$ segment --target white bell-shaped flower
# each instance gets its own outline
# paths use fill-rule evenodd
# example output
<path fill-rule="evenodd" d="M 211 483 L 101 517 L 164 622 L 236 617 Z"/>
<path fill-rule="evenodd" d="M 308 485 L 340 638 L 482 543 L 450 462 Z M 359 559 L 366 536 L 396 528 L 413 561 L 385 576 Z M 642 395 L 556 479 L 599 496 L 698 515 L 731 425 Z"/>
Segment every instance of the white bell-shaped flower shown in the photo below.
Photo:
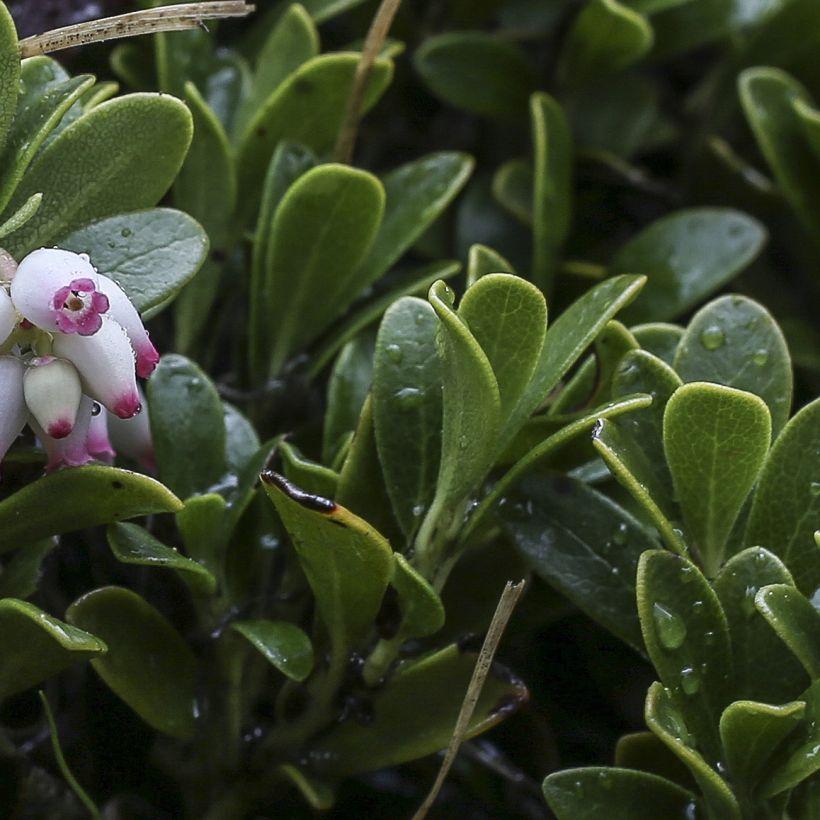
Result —
<path fill-rule="evenodd" d="M 74 428 L 82 393 L 79 374 L 74 366 L 68 361 L 51 356 L 32 359 L 28 364 L 23 381 L 25 401 L 32 415 L 43 430 L 52 438 L 59 439 L 67 437 Z"/>
<path fill-rule="evenodd" d="M 24 365 L 18 357 L 12 356 L 0 356 L 0 396 L 3 400 L 0 404 L 0 459 L 4 456 L 25 425 L 29 414 L 24 398 L 23 385 Z"/>
<path fill-rule="evenodd" d="M 89 452 L 88 443 L 88 436 L 92 415 L 93 401 L 86 396 L 83 396 L 78 409 L 76 422 L 72 431 L 67 437 L 56 439 L 48 435 L 34 418 L 30 418 L 29 423 L 46 451 L 48 459 L 45 471 L 50 472 L 66 466 L 82 466 L 93 460 L 93 455 Z"/>
<path fill-rule="evenodd" d="M 5 343 L 15 328 L 17 324 L 18 319 L 15 307 L 10 297 L 4 288 L 0 287 L 0 344 Z"/>

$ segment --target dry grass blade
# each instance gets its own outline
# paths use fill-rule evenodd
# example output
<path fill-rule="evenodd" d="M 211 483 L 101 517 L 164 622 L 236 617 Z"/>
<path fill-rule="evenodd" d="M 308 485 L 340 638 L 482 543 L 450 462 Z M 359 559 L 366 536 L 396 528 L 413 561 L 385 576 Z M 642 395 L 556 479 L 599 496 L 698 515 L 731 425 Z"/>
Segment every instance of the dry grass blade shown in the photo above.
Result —
<path fill-rule="evenodd" d="M 242 0 L 213 0 L 205 2 L 171 5 L 118 15 L 59 28 L 21 40 L 19 46 L 21 58 L 54 52 L 68 48 L 108 40 L 159 32 L 196 28 L 208 19 L 246 16 L 256 8 Z"/>
<path fill-rule="evenodd" d="M 514 609 L 525 587 L 525 580 L 518 583 L 507 582 L 500 598 L 482 646 L 456 722 L 455 728 L 436 779 L 427 797 L 411 820 L 423 820 L 432 806 L 443 784 L 467 732 L 468 727 L 501 638 Z"/>

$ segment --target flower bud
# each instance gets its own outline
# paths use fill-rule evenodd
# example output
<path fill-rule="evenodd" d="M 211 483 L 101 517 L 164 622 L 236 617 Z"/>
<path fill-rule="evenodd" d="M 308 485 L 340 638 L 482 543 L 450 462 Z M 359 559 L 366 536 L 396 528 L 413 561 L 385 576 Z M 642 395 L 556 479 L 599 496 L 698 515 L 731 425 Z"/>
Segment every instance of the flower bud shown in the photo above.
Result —
<path fill-rule="evenodd" d="M 29 419 L 29 423 L 46 451 L 48 458 L 45 472 L 52 472 L 65 466 L 83 466 L 94 459 L 88 448 L 88 437 L 92 414 L 93 401 L 87 397 L 83 395 L 77 413 L 76 422 L 72 431 L 67 437 L 56 439 L 48 435 L 37 422 L 34 418 Z"/>
<path fill-rule="evenodd" d="M 25 400 L 30 411 L 42 429 L 52 438 L 61 439 L 69 435 L 73 430 L 81 397 L 81 388 L 80 379 L 76 369 L 70 362 L 50 356 L 32 359 L 26 370 L 23 381 Z"/>
<path fill-rule="evenodd" d="M 0 458 L 2 458 L 24 427 L 28 416 L 28 411 L 25 403 L 23 391 L 23 380 L 24 366 L 18 358 L 11 356 L 0 356 L 0 395 L 2 399 L 0 406 Z"/>

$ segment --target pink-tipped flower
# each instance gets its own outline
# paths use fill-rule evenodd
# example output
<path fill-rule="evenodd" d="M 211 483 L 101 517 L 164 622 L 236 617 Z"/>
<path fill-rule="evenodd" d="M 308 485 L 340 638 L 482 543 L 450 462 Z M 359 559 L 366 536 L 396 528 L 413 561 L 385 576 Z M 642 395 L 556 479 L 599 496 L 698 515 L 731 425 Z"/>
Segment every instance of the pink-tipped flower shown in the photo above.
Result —
<path fill-rule="evenodd" d="M 87 448 L 89 453 L 98 460 L 109 464 L 113 463 L 116 453 L 111 444 L 108 431 L 108 422 L 109 414 L 100 405 L 95 403 L 93 409 L 87 439 Z M 145 414 L 141 413 L 134 419 L 120 422 L 124 424 L 132 423 Z"/>
<path fill-rule="evenodd" d="M 141 378 L 147 378 L 154 370 L 159 360 L 159 354 L 150 340 L 149 336 L 136 309 L 124 291 L 111 278 L 98 273 L 99 292 L 107 297 L 109 304 L 109 316 L 117 321 L 125 330 L 134 349 L 136 356 L 136 367 L 137 375 Z"/>
<path fill-rule="evenodd" d="M 141 410 L 141 402 L 136 383 L 134 353 L 125 331 L 115 320 L 103 316 L 100 329 L 93 336 L 83 336 L 76 334 L 55 334 L 53 341 L 54 353 L 58 356 L 70 360 L 79 372 L 84 393 L 97 401 L 120 418 L 131 418 Z"/>
<path fill-rule="evenodd" d="M 32 359 L 28 364 L 23 381 L 25 401 L 32 415 L 43 430 L 54 439 L 65 439 L 73 431 L 81 398 L 81 388 L 80 379 L 76 369 L 70 362 L 50 356 Z"/>
<path fill-rule="evenodd" d="M 17 325 L 17 314 L 13 303 L 10 297 L 4 288 L 0 286 L 0 344 L 5 343 Z"/>
<path fill-rule="evenodd" d="M 0 356 L 0 397 L 2 401 L 0 405 L 0 458 L 4 457 L 10 446 L 21 432 L 26 422 L 28 415 L 28 410 L 25 403 L 23 389 L 23 382 L 24 366 L 18 358 L 13 356 Z"/>
<path fill-rule="evenodd" d="M 11 297 L 17 310 L 23 317 L 34 325 L 46 331 L 87 336 L 95 334 L 102 326 L 102 316 L 109 308 L 108 298 L 100 292 L 97 274 L 86 256 L 62 250 L 44 248 L 31 253 L 20 262 L 11 284 Z"/>
<path fill-rule="evenodd" d="M 147 405 L 143 399 L 143 410 L 136 416 L 130 419 L 124 420 L 112 415 L 108 415 L 108 432 L 112 443 L 116 451 L 137 462 L 145 468 L 154 471 L 156 466 L 153 442 L 150 427 L 150 420 Z"/>
<path fill-rule="evenodd" d="M 77 414 L 76 422 L 70 435 L 60 439 L 56 439 L 48 435 L 37 422 L 34 418 L 29 419 L 29 423 L 46 451 L 48 458 L 45 472 L 51 472 L 66 466 L 82 466 L 93 460 L 93 456 L 89 451 L 88 445 L 89 431 L 92 415 L 93 402 L 87 397 L 83 395 Z"/>

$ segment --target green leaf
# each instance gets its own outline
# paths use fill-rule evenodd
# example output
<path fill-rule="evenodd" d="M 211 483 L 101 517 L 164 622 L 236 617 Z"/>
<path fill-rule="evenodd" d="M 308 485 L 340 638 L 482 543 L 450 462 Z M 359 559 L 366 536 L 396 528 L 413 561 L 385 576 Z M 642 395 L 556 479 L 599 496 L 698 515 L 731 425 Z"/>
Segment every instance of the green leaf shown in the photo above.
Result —
<path fill-rule="evenodd" d="M 313 21 L 302 5 L 295 3 L 287 8 L 269 34 L 256 60 L 256 70 L 246 97 L 242 100 L 235 124 L 236 133 L 242 133 L 246 121 L 260 108 L 283 82 L 304 63 L 319 53 L 319 36 Z"/>
<path fill-rule="evenodd" d="M 41 682 L 75 663 L 103 654 L 107 651 L 106 644 L 96 636 L 58 620 L 32 604 L 12 598 L 0 599 L 0 655 L 4 659 L 0 669 L 0 700 Z"/>
<path fill-rule="evenodd" d="M 236 621 L 231 624 L 231 628 L 246 639 L 277 669 L 289 678 L 296 681 L 303 681 L 312 671 L 314 660 L 313 648 L 309 637 L 295 625 L 284 621 L 260 620 Z"/>
<path fill-rule="evenodd" d="M 36 213 L 42 203 L 43 193 L 35 193 L 14 213 L 4 222 L 0 226 L 0 239 L 4 238 L 26 224 Z"/>
<path fill-rule="evenodd" d="M 788 570 L 774 554 L 760 547 L 752 547 L 732 556 L 721 569 L 714 582 L 714 588 L 722 604 L 729 626 L 735 675 L 735 693 L 738 698 L 774 703 L 783 703 L 793 698 L 808 686 L 809 681 L 799 663 L 755 608 L 755 597 L 759 589 L 770 584 L 795 585 Z"/>
<path fill-rule="evenodd" d="M 373 377 L 374 357 L 374 338 L 369 332 L 355 337 L 345 345 L 337 358 L 330 375 L 327 391 L 327 409 L 325 413 L 322 450 L 322 459 L 325 464 L 332 464 L 346 435 L 352 434 L 356 429 L 361 411 L 368 394 Z"/>
<path fill-rule="evenodd" d="M 806 703 L 799 701 L 777 706 L 749 701 L 736 701 L 726 708 L 720 719 L 720 732 L 727 766 L 736 790 L 744 791 L 748 796 L 755 790 L 768 772 L 771 758 L 778 745 L 788 737 L 800 723 L 806 709 Z"/>
<path fill-rule="evenodd" d="M 535 75 L 526 58 L 518 46 L 488 33 L 477 31 L 461 31 L 437 35 L 426 38 L 414 54 L 414 67 L 434 94 L 445 102 L 463 110 L 504 121 L 522 120 L 526 113 L 529 96 L 535 89 Z"/>
<path fill-rule="evenodd" d="M 677 350 L 673 367 L 685 382 L 702 381 L 714 382 L 754 393 L 762 398 L 768 406 L 772 420 L 772 438 L 776 437 L 788 419 L 792 393 L 792 372 L 790 356 L 783 334 L 770 314 L 758 303 L 740 295 L 722 296 L 702 308 L 691 320 Z"/>
<path fill-rule="evenodd" d="M 708 575 L 715 575 L 723 559 L 728 537 L 746 498 L 760 473 L 770 445 L 771 423 L 768 409 L 762 400 L 750 393 L 704 382 L 694 382 L 680 387 L 667 402 L 663 425 L 664 449 L 682 514 L 688 540 L 700 556 Z"/>
<path fill-rule="evenodd" d="M 102 219 L 74 231 L 60 240 L 60 246 L 66 249 L 88 254 L 99 271 L 113 279 L 121 286 L 140 312 L 158 309 L 170 300 L 196 273 L 206 256 L 208 249 L 208 239 L 201 226 L 184 212 L 166 208 L 152 208 L 147 210 Z"/>
<path fill-rule="evenodd" d="M 697 739 L 697 747 L 712 765 L 721 759 L 721 747 L 717 731 L 720 714 L 729 702 L 732 684 L 731 651 L 727 621 L 720 602 L 701 571 L 687 559 L 669 552 L 657 550 L 643 553 L 638 564 L 637 585 L 638 611 L 647 651 L 663 683 L 670 691 L 671 700 L 684 715 L 688 726 Z"/>
<path fill-rule="evenodd" d="M 757 609 L 801 663 L 812 680 L 816 680 L 820 675 L 820 615 L 811 602 L 798 591 L 794 586 L 785 584 L 773 584 L 765 587 L 758 592 L 755 601 Z"/>
<path fill-rule="evenodd" d="M 798 586 L 806 595 L 813 595 L 820 582 L 820 563 L 817 559 L 817 549 L 813 535 L 820 517 L 820 477 L 818 473 L 818 454 L 820 450 L 820 398 L 800 410 L 788 423 L 776 441 L 763 467 L 752 503 L 744 541 L 748 545 L 763 544 L 782 559 L 794 576 Z"/>
<path fill-rule="evenodd" d="M 0 213 L 4 210 L 30 164 L 48 136 L 53 134 L 61 120 L 68 119 L 65 114 L 79 98 L 94 85 L 94 78 L 86 73 L 70 79 L 55 61 L 45 56 L 40 56 L 25 60 L 19 68 L 20 74 L 19 97 L 14 118 L 11 124 L 0 164 L 3 171 L 0 187 Z M 9 81 L 3 72 L 4 83 Z"/>
<path fill-rule="evenodd" d="M 606 78 L 614 72 L 621 71 L 639 60 L 648 53 L 653 43 L 653 31 L 645 17 L 617 0 L 588 0 L 574 21 L 565 41 L 561 57 L 560 76 L 566 85 L 582 85 Z"/>
<path fill-rule="evenodd" d="M 741 820 L 741 811 L 736 799 L 728 785 L 706 761 L 695 745 L 700 745 L 700 737 L 690 733 L 683 716 L 674 704 L 669 692 L 658 681 L 649 688 L 646 701 L 645 714 L 647 726 L 689 769 L 702 792 L 707 811 L 707 817 L 723 820 Z"/>
<path fill-rule="evenodd" d="M 175 571 L 196 590 L 203 594 L 213 594 L 216 588 L 215 578 L 204 566 L 182 555 L 174 548 L 168 547 L 140 526 L 128 523 L 118 523 L 109 526 L 107 530 L 108 543 L 115 557 L 121 562 L 140 566 L 168 568 Z"/>
<path fill-rule="evenodd" d="M 432 522 L 440 516 L 457 517 L 456 507 L 475 491 L 493 463 L 501 418 L 501 406 L 498 386 L 490 362 L 465 323 L 453 309 L 454 294 L 444 282 L 431 286 L 429 298 L 440 320 L 437 342 L 441 361 L 443 390 L 442 450 L 435 497 L 428 515 Z"/>
<path fill-rule="evenodd" d="M 629 273 L 646 274 L 648 282 L 640 297 L 622 314 L 626 323 L 665 321 L 684 313 L 730 280 L 759 255 L 767 236 L 764 227 L 750 216 L 728 208 L 704 208 L 681 209 L 652 223 L 618 250 L 610 263 L 610 273 Z"/>
<path fill-rule="evenodd" d="M 58 545 L 58 539 L 52 537 L 39 540 L 20 549 L 10 558 L 3 563 L 0 575 L 0 598 L 14 598 L 25 599 L 35 594 L 40 579 L 43 562 L 51 552 Z"/>
<path fill-rule="evenodd" d="M 69 623 L 97 634 L 110 647 L 107 654 L 91 661 L 93 666 L 104 682 L 144 720 L 156 729 L 177 738 L 191 739 L 196 729 L 198 669 L 196 657 L 177 631 L 161 613 L 137 594 L 121 587 L 109 586 L 91 591 L 74 602 L 65 613 Z"/>
<path fill-rule="evenodd" d="M 497 201 L 512 215 L 524 224 L 531 227 L 533 222 L 533 173 L 531 165 L 524 159 L 514 159 L 501 164 L 493 176 L 492 183 L 492 192 Z"/>
<path fill-rule="evenodd" d="M 660 776 L 688 789 L 695 785 L 689 769 L 656 735 L 648 731 L 643 731 L 622 735 L 617 742 L 614 755 L 614 766 L 635 769 Z"/>
<path fill-rule="evenodd" d="M 221 578 L 223 573 L 223 549 L 225 539 L 229 533 L 226 524 L 226 502 L 222 495 L 215 493 L 192 496 L 186 500 L 184 506 L 176 513 L 176 520 L 186 550 L 196 562 L 203 566 L 215 577 Z"/>
<path fill-rule="evenodd" d="M 775 68 L 761 67 L 747 69 L 740 74 L 738 82 L 741 103 L 757 142 L 787 200 L 812 236 L 820 226 L 820 161 L 806 138 L 803 124 L 795 106 L 801 102 L 807 106 L 814 106 L 811 98 L 803 86 L 785 72 Z"/>
<path fill-rule="evenodd" d="M 330 637 L 335 665 L 346 664 L 350 650 L 367 635 L 377 614 L 392 571 L 392 551 L 386 540 L 365 521 L 330 500 L 304 493 L 278 474 L 269 472 L 262 475 L 264 488 L 277 510 L 297 552 L 298 557 L 315 597 L 317 609 Z"/>
<path fill-rule="evenodd" d="M 384 194 L 380 182 L 370 174 L 342 165 L 330 164 L 317 167 L 305 173 L 290 188 L 275 213 L 266 267 L 265 290 L 267 298 L 264 315 L 272 336 L 272 350 L 266 372 L 272 375 L 278 373 L 290 355 L 315 338 L 354 301 L 365 284 L 357 279 L 357 267 L 372 244 L 382 217 Z M 307 249 L 304 239 L 307 235 L 312 238 Z"/>
<path fill-rule="evenodd" d="M 628 769 L 605 767 L 588 767 L 565 770 L 551 774 L 544 780 L 543 789 L 548 804 L 559 820 L 593 820 L 607 816 L 616 817 L 620 820 L 656 820 L 662 816 L 665 820 L 688 820 L 694 816 L 695 800 L 691 792 L 657 775 Z"/>
<path fill-rule="evenodd" d="M 151 428 L 159 477 L 183 500 L 194 494 L 207 492 L 219 482 L 225 471 L 225 428 L 222 404 L 215 387 L 204 373 L 194 364 L 184 357 L 177 355 L 163 356 L 149 381 L 147 393 L 149 404 Z"/>
<path fill-rule="evenodd" d="M 4 552 L 48 536 L 96 526 L 139 516 L 180 510 L 182 502 L 164 486 L 151 478 L 130 471 L 104 466 L 85 466 L 50 474 L 29 484 L 0 503 L 0 553 Z"/>
<path fill-rule="evenodd" d="M 311 494 L 331 498 L 335 497 L 339 479 L 339 474 L 331 469 L 307 458 L 293 445 L 283 440 L 277 446 L 277 450 L 282 460 L 283 473 L 288 480 Z"/>
<path fill-rule="evenodd" d="M 483 276 L 489 273 L 502 273 L 517 274 L 513 266 L 506 259 L 491 248 L 480 244 L 474 244 L 469 248 L 467 274 L 467 288 L 471 287 Z"/>
<path fill-rule="evenodd" d="M 519 401 L 530 380 L 541 353 L 547 328 L 547 307 L 542 293 L 533 285 L 518 277 L 503 273 L 486 274 L 466 292 L 459 306 L 458 315 L 465 323 L 487 357 L 496 379 L 500 398 L 502 419 L 506 418 Z"/>
<path fill-rule="evenodd" d="M 265 169 L 278 143 L 283 140 L 299 143 L 320 154 L 329 150 L 335 142 L 360 56 L 352 53 L 336 53 L 313 58 L 302 65 L 287 78 L 268 99 L 248 125 L 240 141 L 239 154 L 239 189 L 246 201 L 244 212 L 251 211 L 258 200 Z M 392 76 L 392 62 L 380 59 L 375 62 L 363 104 L 363 112 L 372 107 L 390 83 Z"/>
<path fill-rule="evenodd" d="M 394 264 L 441 214 L 463 188 L 473 169 L 474 161 L 469 155 L 455 152 L 438 152 L 400 166 L 389 173 L 382 180 L 385 193 L 384 217 L 369 252 L 359 265 L 354 277 L 359 289 L 363 289 L 374 282 Z"/>
<path fill-rule="evenodd" d="M 609 279 L 592 288 L 560 315 L 548 330 L 539 360 L 529 385 L 505 426 L 501 436 L 501 450 L 507 446 L 523 424 L 545 399 L 613 316 L 633 299 L 645 282 L 642 277 L 624 276 Z"/>
<path fill-rule="evenodd" d="M 395 639 L 398 643 L 411 638 L 424 637 L 435 634 L 445 623 L 445 612 L 440 598 L 433 588 L 412 566 L 402 554 L 394 553 L 395 568 L 391 583 L 397 593 L 401 619 Z"/>
<path fill-rule="evenodd" d="M 547 94 L 538 92 L 532 96 L 529 103 L 534 157 L 533 220 L 533 243 L 532 264 L 533 280 L 549 297 L 552 293 L 558 253 L 565 242 L 571 226 L 572 214 L 572 182 L 573 150 L 571 133 L 564 113 L 558 102 Z"/>
<path fill-rule="evenodd" d="M 476 662 L 475 654 L 462 652 L 454 645 L 420 659 L 403 664 L 391 678 L 388 686 L 374 692 L 371 701 L 373 720 L 366 728 L 351 721 L 336 725 L 311 751 L 310 756 L 319 772 L 337 777 L 384 768 L 431 754 L 446 746 L 450 738 Z M 467 738 L 473 737 L 494 726 L 527 699 L 527 690 L 520 681 L 490 673 L 486 681 L 467 731 Z"/>
<path fill-rule="evenodd" d="M 9 208 L 18 209 L 34 192 L 46 192 L 47 196 L 35 217 L 16 233 L 7 249 L 18 258 L 34 248 L 50 244 L 79 226 L 117 213 L 153 207 L 169 188 L 180 167 L 191 140 L 192 126 L 191 115 L 183 103 L 168 95 L 132 94 L 101 104 L 71 124 L 39 154 L 13 196 Z"/>
<path fill-rule="evenodd" d="M 436 346 L 437 316 L 428 302 L 412 297 L 404 297 L 393 304 L 384 315 L 377 337 L 372 381 L 373 411 L 376 441 L 387 492 L 397 519 L 407 539 L 411 540 L 433 498 L 440 464 L 442 419 L 442 371 Z"/>
<path fill-rule="evenodd" d="M 684 329 L 678 325 L 658 322 L 632 326 L 630 330 L 643 349 L 659 358 L 671 367 L 673 363 L 681 339 L 684 333 Z"/>
<path fill-rule="evenodd" d="M 16 31 L 13 19 L 4 4 L 0 4 L 0 75 L 4 79 L 0 87 L 0 151 L 4 147 L 9 129 L 12 124 L 17 104 L 18 86 L 20 75 L 20 61 Z"/>
<path fill-rule="evenodd" d="M 541 470 L 529 475 L 505 496 L 498 512 L 504 530 L 534 572 L 557 589 L 584 612 L 640 652 L 644 650 L 635 602 L 635 579 L 638 559 L 642 552 L 658 547 L 657 541 L 641 523 L 605 496 L 581 482 L 558 473 Z"/>

